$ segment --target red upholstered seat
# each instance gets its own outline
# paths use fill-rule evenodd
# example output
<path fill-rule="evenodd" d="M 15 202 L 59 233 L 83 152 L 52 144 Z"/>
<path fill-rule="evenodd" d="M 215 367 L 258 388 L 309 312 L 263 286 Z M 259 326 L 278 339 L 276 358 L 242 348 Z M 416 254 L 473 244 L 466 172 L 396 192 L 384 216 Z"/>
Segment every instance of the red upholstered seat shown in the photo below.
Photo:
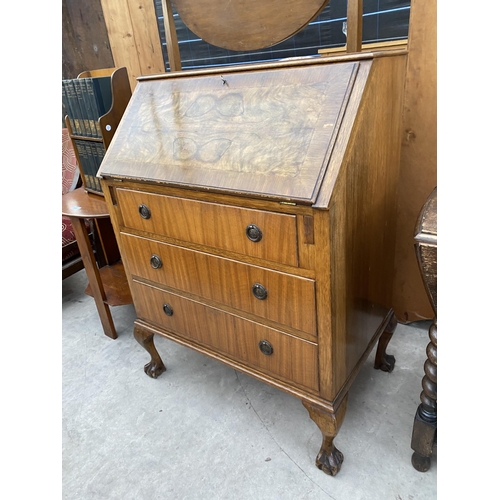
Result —
<path fill-rule="evenodd" d="M 79 256 L 79 252 L 76 244 L 72 244 L 76 242 L 76 238 L 69 217 L 62 215 L 62 259 L 63 263 L 68 260 L 76 256 Z M 88 233 L 91 234 L 92 228 L 88 220 L 85 221 Z"/>
<path fill-rule="evenodd" d="M 75 189 L 79 180 L 79 171 L 77 161 L 67 128 L 62 128 L 62 193 L 63 195 Z M 78 264 L 71 267 L 66 267 L 79 257 L 79 253 L 72 225 L 68 217 L 62 215 L 62 248 L 63 278 L 73 273 L 70 270 L 65 273 L 65 269 L 71 269 L 75 272 L 84 266 Z M 90 225 L 86 220 L 87 229 L 90 233 L 91 229 Z"/>
<path fill-rule="evenodd" d="M 78 182 L 79 176 L 78 164 L 67 128 L 63 128 L 62 131 L 62 193 L 63 195 L 75 188 Z"/>

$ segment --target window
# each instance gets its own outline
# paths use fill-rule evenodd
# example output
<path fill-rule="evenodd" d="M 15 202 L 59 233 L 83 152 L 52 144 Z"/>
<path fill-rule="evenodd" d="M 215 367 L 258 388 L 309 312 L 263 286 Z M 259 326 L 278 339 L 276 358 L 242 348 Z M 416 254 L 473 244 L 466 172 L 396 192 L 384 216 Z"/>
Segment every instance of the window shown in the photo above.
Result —
<path fill-rule="evenodd" d="M 317 17 L 302 30 L 289 39 L 271 47 L 252 52 L 236 52 L 214 46 L 197 37 L 193 32 L 188 29 L 173 7 L 176 28 L 182 65 L 182 69 L 194 69 L 203 67 L 218 66 L 270 61 L 285 58 L 318 55 L 318 49 L 344 46 L 346 42 L 343 26 L 346 20 L 347 0 L 331 0 Z M 363 8 L 363 43 L 377 42 L 404 39 L 408 38 L 410 0 L 365 0 Z M 161 0 L 154 0 L 166 71 L 169 69 Z"/>

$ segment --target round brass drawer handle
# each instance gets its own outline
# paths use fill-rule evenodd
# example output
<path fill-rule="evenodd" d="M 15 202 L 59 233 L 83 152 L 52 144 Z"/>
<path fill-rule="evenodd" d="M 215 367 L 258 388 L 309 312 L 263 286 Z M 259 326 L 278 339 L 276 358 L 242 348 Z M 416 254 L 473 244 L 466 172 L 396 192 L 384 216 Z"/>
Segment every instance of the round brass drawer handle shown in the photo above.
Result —
<path fill-rule="evenodd" d="M 173 310 L 171 306 L 167 303 L 163 304 L 163 309 L 164 313 L 168 316 L 172 316 L 173 314 Z"/>
<path fill-rule="evenodd" d="M 159 256 L 155 254 L 153 254 L 150 259 L 150 264 L 153 269 L 158 269 L 162 267 L 162 262 Z"/>
<path fill-rule="evenodd" d="M 273 353 L 273 347 L 271 343 L 266 340 L 261 340 L 259 343 L 259 348 L 262 353 L 266 355 L 272 355 Z"/>
<path fill-rule="evenodd" d="M 144 204 L 140 204 L 142 205 L 139 205 L 138 210 L 141 217 L 145 219 L 149 219 L 151 216 L 151 212 L 149 208 Z"/>
<path fill-rule="evenodd" d="M 253 224 L 249 224 L 246 229 L 246 234 L 248 238 L 249 239 L 253 242 L 257 242 L 261 240 L 263 235 L 261 229 L 257 226 Z"/>
<path fill-rule="evenodd" d="M 269 294 L 264 286 L 258 283 L 255 283 L 252 287 L 252 292 L 255 297 L 260 300 L 265 300 Z"/>

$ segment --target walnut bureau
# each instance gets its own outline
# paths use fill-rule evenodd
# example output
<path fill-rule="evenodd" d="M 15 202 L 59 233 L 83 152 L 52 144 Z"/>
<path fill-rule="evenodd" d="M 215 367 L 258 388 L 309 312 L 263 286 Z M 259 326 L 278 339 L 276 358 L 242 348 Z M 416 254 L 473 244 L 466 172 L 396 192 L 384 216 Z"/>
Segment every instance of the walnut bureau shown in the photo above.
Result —
<path fill-rule="evenodd" d="M 349 387 L 378 340 L 374 367 L 392 372 L 395 360 L 385 350 L 397 323 L 391 307 L 396 199 L 400 152 L 402 99 L 406 52 L 401 50 L 180 72 L 140 78 L 99 171 L 137 313 L 133 335 L 152 357 L 144 371 L 155 379 L 166 369 L 153 343 L 154 335 L 174 340 L 301 399 L 324 438 L 315 464 L 328 474 L 336 475 L 344 459 L 333 443 L 344 418 Z"/>

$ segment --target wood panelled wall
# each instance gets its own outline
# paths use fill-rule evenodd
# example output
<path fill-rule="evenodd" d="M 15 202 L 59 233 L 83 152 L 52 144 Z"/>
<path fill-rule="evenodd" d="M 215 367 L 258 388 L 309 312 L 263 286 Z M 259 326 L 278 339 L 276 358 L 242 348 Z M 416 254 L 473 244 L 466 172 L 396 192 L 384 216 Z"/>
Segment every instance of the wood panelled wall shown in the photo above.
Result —
<path fill-rule="evenodd" d="M 90 69 L 114 68 L 114 62 L 110 47 L 109 39 L 101 5 L 101 0 L 87 0 L 84 5 L 80 0 L 62 0 L 62 79 L 70 79 L 75 78 L 83 71 Z M 61 102 L 62 110 L 61 116 L 63 129 L 65 127 L 64 116 L 68 113 Z"/>
<path fill-rule="evenodd" d="M 100 0 L 88 0 L 83 3 L 78 0 L 62 0 L 62 79 L 68 79 L 75 78 L 83 71 L 91 69 L 98 69 L 115 67 Z"/>
<path fill-rule="evenodd" d="M 436 0 L 412 0 L 410 16 L 409 51 L 403 124 L 401 175 L 399 187 L 399 216 L 397 224 L 396 269 L 393 299 L 395 312 L 400 322 L 405 322 L 432 318 L 432 312 L 420 275 L 414 250 L 413 230 L 420 210 L 437 182 L 436 100 Z M 146 0 L 88 0 L 84 7 L 76 0 L 63 0 L 63 77 L 74 78 L 82 70 L 126 66 L 129 74 L 131 89 L 135 88 L 137 76 L 161 73 L 165 71 L 153 2 Z"/>
<path fill-rule="evenodd" d="M 398 214 L 396 244 L 396 267 L 393 291 L 393 307 L 400 323 L 432 318 L 433 312 L 419 270 L 414 247 L 414 231 L 418 216 L 425 202 L 437 184 L 437 0 L 412 0 L 410 14 L 410 22 L 408 46 L 409 51 L 406 77 L 401 162 L 398 195 Z"/>
<path fill-rule="evenodd" d="M 132 91 L 134 90 L 137 76 L 165 73 L 165 68 L 153 0 L 101 0 L 102 7 L 114 60 L 117 67 L 127 66 Z"/>

